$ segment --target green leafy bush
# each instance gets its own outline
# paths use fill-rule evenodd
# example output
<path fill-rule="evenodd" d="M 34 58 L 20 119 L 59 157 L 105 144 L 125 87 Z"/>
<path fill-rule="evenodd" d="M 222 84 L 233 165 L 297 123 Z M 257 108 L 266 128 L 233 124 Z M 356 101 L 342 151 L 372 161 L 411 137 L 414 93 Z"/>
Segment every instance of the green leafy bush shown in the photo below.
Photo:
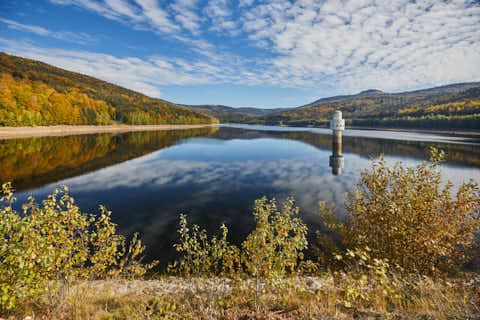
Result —
<path fill-rule="evenodd" d="M 53 293 L 60 287 L 67 287 L 79 280 L 87 280 L 141 276 L 156 263 L 142 265 L 139 258 L 144 249 L 136 234 L 128 246 L 124 237 L 116 233 L 116 227 L 110 218 L 110 213 L 102 206 L 100 216 L 83 213 L 74 203 L 74 199 L 68 195 L 68 188 L 57 189 L 39 206 L 32 197 L 22 206 L 23 214 L 17 213 L 13 207 L 15 198 L 10 184 L 4 184 L 0 210 L 0 308 L 13 309 L 16 303 L 24 299 L 36 298 L 47 292 Z"/>
<path fill-rule="evenodd" d="M 302 273 L 305 268 L 313 269 L 313 263 L 304 261 L 303 251 L 307 248 L 308 243 L 306 238 L 307 228 L 298 216 L 299 207 L 294 207 L 294 199 L 288 198 L 279 209 L 275 199 L 268 200 L 264 197 L 255 201 L 253 215 L 256 222 L 256 226 L 239 248 L 228 243 L 226 239 L 228 231 L 225 225 L 221 224 L 221 237 L 208 237 L 205 230 L 194 224 L 191 231 L 187 225 L 186 216 L 181 214 L 178 232 L 180 236 L 180 243 L 175 244 L 177 251 L 183 254 L 180 260 L 169 266 L 169 272 L 189 276 L 209 276 L 220 275 L 235 278 L 246 276 L 254 277 L 255 282 L 247 282 L 249 289 L 253 289 L 254 303 L 258 311 L 261 305 L 261 296 L 269 290 L 285 286 L 283 279 L 287 274 Z"/>
<path fill-rule="evenodd" d="M 372 256 L 389 260 L 392 265 L 397 265 L 406 271 L 433 274 L 457 270 L 468 261 L 471 255 L 470 250 L 475 247 L 477 234 L 480 227 L 480 190 L 478 184 L 472 181 L 460 185 L 457 192 L 453 194 L 451 181 L 443 185 L 438 165 L 445 158 L 445 154 L 433 148 L 431 152 L 431 162 L 424 162 L 414 167 L 406 167 L 400 161 L 392 167 L 388 167 L 383 157 L 363 172 L 355 190 L 347 195 L 346 206 L 348 214 L 346 221 L 339 221 L 335 219 L 333 210 L 329 209 L 325 204 L 321 204 L 321 212 L 329 228 L 341 236 L 343 247 L 349 248 L 368 247 L 372 249 Z M 334 245 L 323 242 L 322 249 L 328 251 L 328 248 L 337 250 Z"/>
<path fill-rule="evenodd" d="M 286 272 L 293 273 L 296 271 L 299 264 L 304 258 L 303 251 L 307 248 L 308 244 L 306 237 L 307 231 L 307 227 L 298 216 L 299 207 L 294 207 L 294 202 L 292 198 L 287 199 L 283 204 L 281 208 L 278 208 L 275 199 L 268 201 L 265 197 L 255 201 L 255 205 L 253 213 L 256 223 L 256 228 L 250 233 L 242 244 L 243 253 L 243 261 L 248 272 L 254 277 L 267 278 L 273 278 L 284 276 Z"/>
<path fill-rule="evenodd" d="M 228 243 L 227 238 L 228 230 L 226 226 L 221 224 L 221 237 L 208 237 L 205 230 L 196 225 L 189 229 L 185 215 L 181 215 L 178 232 L 180 236 L 180 243 L 174 245 L 177 251 L 183 254 L 181 259 L 169 266 L 169 272 L 186 275 L 234 275 L 238 273 L 247 273 L 257 278 L 266 279 L 271 279 L 283 276 L 288 272 L 293 273 L 299 269 L 300 264 L 303 260 L 303 252 L 307 247 L 308 243 L 306 239 L 307 227 L 297 216 L 299 208 L 295 207 L 293 199 L 288 198 L 279 209 L 274 198 L 269 201 L 264 197 L 255 201 L 253 213 L 256 223 L 256 228 L 250 233 L 242 244 L 241 249 Z"/>
<path fill-rule="evenodd" d="M 220 274 L 227 275 L 235 274 L 240 268 L 240 253 L 237 247 L 228 243 L 227 239 L 228 229 L 223 223 L 221 226 L 221 237 L 208 237 L 205 230 L 200 228 L 198 225 L 194 225 L 191 231 L 188 227 L 186 216 L 182 214 L 180 217 L 180 222 L 178 232 L 180 236 L 180 243 L 174 245 L 177 251 L 183 254 L 183 258 L 175 262 L 168 267 L 169 272 L 176 274 L 187 275 L 205 276 L 218 275 Z"/>

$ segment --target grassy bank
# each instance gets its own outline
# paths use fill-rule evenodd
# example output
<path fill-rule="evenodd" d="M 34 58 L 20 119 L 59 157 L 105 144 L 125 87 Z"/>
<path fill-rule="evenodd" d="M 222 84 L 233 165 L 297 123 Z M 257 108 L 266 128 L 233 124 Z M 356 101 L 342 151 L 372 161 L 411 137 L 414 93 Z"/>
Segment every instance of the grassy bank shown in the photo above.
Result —
<path fill-rule="evenodd" d="M 51 306 L 46 299 L 23 305 L 21 312 L 9 316 L 13 319 L 22 319 L 26 314 L 36 319 L 208 319 L 412 319 L 480 319 L 479 295 L 480 277 L 466 274 L 448 279 L 434 279 L 427 277 L 418 277 L 407 281 L 397 289 L 398 299 L 385 298 L 371 283 L 362 288 L 365 299 L 359 299 L 357 303 L 346 305 L 344 286 L 356 282 L 351 273 L 336 276 L 326 273 L 315 277 L 309 276 L 284 279 L 281 286 L 273 287 L 264 287 L 259 303 L 255 303 L 252 280 L 235 280 L 223 278 L 189 278 L 167 277 L 155 280 L 115 281 L 94 281 L 81 283 L 58 296 L 55 306 Z"/>

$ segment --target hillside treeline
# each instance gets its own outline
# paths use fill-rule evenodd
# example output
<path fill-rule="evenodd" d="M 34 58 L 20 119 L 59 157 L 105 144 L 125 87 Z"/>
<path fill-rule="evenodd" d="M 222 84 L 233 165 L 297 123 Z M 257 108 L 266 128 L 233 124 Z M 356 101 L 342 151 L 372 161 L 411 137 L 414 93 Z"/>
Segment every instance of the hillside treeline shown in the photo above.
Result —
<path fill-rule="evenodd" d="M 237 111 L 237 109 L 229 107 L 205 106 L 189 106 L 190 109 L 210 115 L 220 120 L 221 123 L 247 123 L 251 120 L 253 116 L 242 113 Z"/>
<path fill-rule="evenodd" d="M 270 125 L 311 126 L 327 126 L 332 115 L 335 110 L 341 110 L 346 121 L 347 125 L 360 126 L 418 128 L 445 129 L 480 129 L 480 87 L 471 88 L 452 92 L 436 92 L 432 95 L 399 94 L 375 93 L 332 102 L 319 102 L 318 104 L 310 105 L 279 113 L 269 115 L 251 120 L 251 123 L 260 123 Z"/>
<path fill-rule="evenodd" d="M 190 109 L 210 115 L 218 119 L 222 123 L 246 123 L 250 122 L 255 118 L 285 111 L 292 109 L 290 108 L 280 108 L 266 109 L 250 107 L 242 107 L 236 108 L 227 106 L 219 105 L 184 105 Z"/>
<path fill-rule="evenodd" d="M 208 115 L 193 111 L 185 107 L 179 106 L 164 100 L 151 98 L 137 92 L 120 87 L 91 77 L 57 68 L 44 63 L 0 53 L 0 126 L 27 126 L 60 124 L 77 125 L 85 124 L 92 125 L 98 125 L 118 123 L 131 124 L 189 124 L 218 123 L 217 119 Z"/>

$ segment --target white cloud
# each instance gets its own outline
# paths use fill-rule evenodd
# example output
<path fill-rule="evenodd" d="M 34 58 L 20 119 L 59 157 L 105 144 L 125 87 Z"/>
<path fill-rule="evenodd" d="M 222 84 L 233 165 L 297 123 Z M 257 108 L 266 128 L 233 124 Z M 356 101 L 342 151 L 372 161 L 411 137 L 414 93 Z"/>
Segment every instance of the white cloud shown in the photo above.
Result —
<path fill-rule="evenodd" d="M 375 88 L 387 91 L 396 91 L 457 82 L 478 81 L 480 72 L 480 6 L 477 1 L 469 0 L 444 1 L 428 0 L 413 2 L 406 0 L 380 1 L 370 0 L 308 0 L 288 1 L 268 0 L 258 1 L 244 0 L 240 1 L 222 0 L 209 1 L 185 0 L 158 1 L 154 0 L 81 0 L 49 0 L 57 4 L 77 6 L 143 30 L 151 30 L 164 37 L 181 42 L 202 57 L 187 61 L 171 57 L 163 58 L 175 67 L 167 72 L 179 72 L 178 80 L 168 76 L 160 83 L 179 84 L 194 83 L 193 78 L 201 78 L 196 83 L 218 83 L 218 81 L 236 84 L 307 88 L 314 91 L 316 95 L 326 95 L 319 88 L 336 88 L 336 93 L 349 93 L 370 88 Z M 238 38 L 250 47 L 238 49 Z M 42 29 L 33 29 L 29 32 L 43 33 Z M 212 42 L 215 37 L 226 40 Z"/>
<path fill-rule="evenodd" d="M 253 4 L 254 0 L 239 0 L 239 7 L 243 7 L 250 6 Z"/>
<path fill-rule="evenodd" d="M 201 19 L 197 14 L 195 10 L 198 4 L 198 0 L 177 0 L 172 3 L 170 7 L 174 14 L 174 19 L 181 24 L 184 28 L 188 30 L 193 34 L 199 34 L 201 29 Z"/>
<path fill-rule="evenodd" d="M 119 20 L 121 12 L 116 11 L 111 9 L 111 7 L 103 3 L 91 0 L 50 0 L 52 3 L 60 5 L 71 5 L 87 9 L 95 12 L 110 19 Z"/>
<path fill-rule="evenodd" d="M 479 80 L 480 67 L 480 34 L 477 29 L 480 24 L 480 7 L 471 1 L 419 1 L 415 3 L 405 0 L 398 0 L 391 2 L 377 2 L 372 0 L 339 2 L 331 0 L 323 1 L 305 1 L 287 2 L 269 1 L 252 9 L 243 17 L 243 28 L 253 41 L 263 41 L 276 56 L 272 59 L 275 67 L 284 71 L 297 86 L 336 82 L 336 86 L 346 90 L 372 88 L 394 90 L 431 84 L 444 84 L 454 82 Z"/>
<path fill-rule="evenodd" d="M 179 27 L 170 20 L 168 16 L 169 15 L 167 11 L 159 7 L 156 0 L 135 0 L 138 5 L 143 9 L 142 13 L 145 19 L 157 30 L 162 32 L 167 33 L 179 30 Z"/>
<path fill-rule="evenodd" d="M 140 21 L 142 20 L 142 16 L 141 16 L 136 8 L 127 2 L 123 0 L 105 0 L 105 5 L 111 9 L 110 12 L 114 14 L 116 16 L 125 16 L 129 18 L 133 21 Z"/>
<path fill-rule="evenodd" d="M 237 35 L 240 30 L 235 30 L 237 26 L 237 22 L 231 19 L 233 13 L 230 7 L 231 0 L 208 0 L 208 5 L 204 8 L 204 12 L 210 19 L 211 26 L 210 30 L 221 32 L 225 31 L 232 35 Z"/>
<path fill-rule="evenodd" d="M 150 96 L 160 98 L 162 94 L 158 86 L 169 85 L 193 85 L 217 83 L 221 82 L 226 83 L 250 81 L 238 76 L 242 71 L 242 64 L 234 59 L 227 65 L 223 65 L 224 57 L 218 55 L 212 56 L 212 58 L 195 61 L 188 61 L 183 59 L 160 56 L 154 56 L 144 59 L 133 57 L 116 57 L 112 55 L 82 51 L 45 48 L 22 42 L 0 38 L 0 50 L 5 51 L 11 54 L 42 61 L 65 69 L 85 74 L 138 91 Z"/>
<path fill-rule="evenodd" d="M 82 44 L 86 44 L 91 43 L 96 41 L 95 38 L 85 33 L 77 33 L 65 31 L 65 32 L 52 31 L 45 28 L 39 26 L 22 24 L 18 22 L 12 20 L 0 18 L 0 22 L 6 24 L 8 28 L 35 34 L 37 35 L 54 38 L 71 42 Z"/>
<path fill-rule="evenodd" d="M 171 14 L 167 8 L 159 6 L 160 2 L 156 0 L 136 0 L 132 3 L 126 0 L 102 0 L 98 1 L 88 0 L 50 0 L 52 3 L 60 5 L 69 5 L 78 7 L 92 11 L 109 19 L 115 20 L 123 23 L 132 24 L 135 28 L 144 29 L 151 29 L 163 35 L 179 32 L 181 29 L 172 19 Z M 189 1 L 182 1 L 183 4 Z"/>

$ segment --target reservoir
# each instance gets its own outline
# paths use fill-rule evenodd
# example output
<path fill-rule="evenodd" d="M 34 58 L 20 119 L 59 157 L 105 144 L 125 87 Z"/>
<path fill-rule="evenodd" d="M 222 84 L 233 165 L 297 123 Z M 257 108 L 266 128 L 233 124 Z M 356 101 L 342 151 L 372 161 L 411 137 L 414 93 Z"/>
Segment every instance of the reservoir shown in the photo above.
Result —
<path fill-rule="evenodd" d="M 400 161 L 411 167 L 429 159 L 428 149 L 433 146 L 445 151 L 449 159 L 440 166 L 445 181 L 450 180 L 456 186 L 470 178 L 480 183 L 480 136 L 361 130 L 345 130 L 339 148 L 329 129 L 293 128 L 238 125 L 221 126 L 187 130 L 83 135 L 0 140 L 0 182 L 12 181 L 17 192 L 18 204 L 23 202 L 31 194 L 40 202 L 57 186 L 66 185 L 83 212 L 98 213 L 99 205 L 104 204 L 112 213 L 112 218 L 122 234 L 129 236 L 138 231 L 147 247 L 147 261 L 155 257 L 164 266 L 176 257 L 172 245 L 177 239 L 176 231 L 180 213 L 186 214 L 189 222 L 198 224 L 212 234 L 216 232 L 222 222 L 229 228 L 229 241 L 239 244 L 254 226 L 252 208 L 255 200 L 265 195 L 269 198 L 275 197 L 279 202 L 289 196 L 295 197 L 302 219 L 308 224 L 311 234 L 322 226 L 317 214 L 319 200 L 335 206 L 338 217 L 346 216 L 344 202 L 346 193 L 354 189 L 362 171 L 383 153 L 388 163 Z M 342 161 L 331 161 L 341 155 Z"/>

